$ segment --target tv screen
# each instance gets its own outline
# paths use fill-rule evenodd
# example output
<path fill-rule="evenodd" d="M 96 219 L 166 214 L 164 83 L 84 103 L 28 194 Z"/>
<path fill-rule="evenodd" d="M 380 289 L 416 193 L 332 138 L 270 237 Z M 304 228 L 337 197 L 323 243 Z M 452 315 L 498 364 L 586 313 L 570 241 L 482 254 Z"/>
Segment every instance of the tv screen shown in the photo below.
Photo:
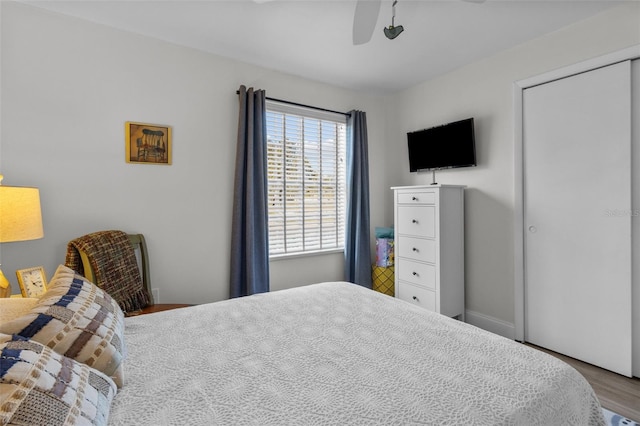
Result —
<path fill-rule="evenodd" d="M 452 168 L 476 166 L 474 126 L 474 118 L 469 118 L 458 121 L 418 131 L 407 133 L 410 171 L 415 172 L 421 170 L 434 170 Z"/>

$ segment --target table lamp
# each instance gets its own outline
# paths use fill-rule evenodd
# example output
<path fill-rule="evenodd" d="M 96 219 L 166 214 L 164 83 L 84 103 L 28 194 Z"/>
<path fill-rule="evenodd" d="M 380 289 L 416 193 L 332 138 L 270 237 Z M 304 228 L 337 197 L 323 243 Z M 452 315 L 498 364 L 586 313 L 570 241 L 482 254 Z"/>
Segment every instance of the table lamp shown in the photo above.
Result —
<path fill-rule="evenodd" d="M 0 243 L 23 241 L 38 239 L 43 237 L 43 230 L 40 201 L 39 192 L 38 188 L 2 186 L 2 180 L 3 176 L 0 174 Z M 11 287 L 9 282 L 0 269 L 0 297 L 9 297 L 11 293 Z"/>

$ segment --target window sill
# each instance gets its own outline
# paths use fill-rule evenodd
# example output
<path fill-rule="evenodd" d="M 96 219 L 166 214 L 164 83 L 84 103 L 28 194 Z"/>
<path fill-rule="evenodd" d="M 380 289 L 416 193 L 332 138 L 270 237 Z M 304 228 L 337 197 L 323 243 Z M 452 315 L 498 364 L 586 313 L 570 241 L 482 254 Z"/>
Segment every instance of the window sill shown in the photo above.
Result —
<path fill-rule="evenodd" d="M 309 257 L 321 255 L 333 254 L 338 253 L 344 253 L 344 248 L 337 248 L 333 249 L 321 250 L 314 251 L 310 251 L 295 253 L 289 253 L 274 255 L 269 256 L 269 261 L 273 261 L 288 260 L 296 258 Z"/>

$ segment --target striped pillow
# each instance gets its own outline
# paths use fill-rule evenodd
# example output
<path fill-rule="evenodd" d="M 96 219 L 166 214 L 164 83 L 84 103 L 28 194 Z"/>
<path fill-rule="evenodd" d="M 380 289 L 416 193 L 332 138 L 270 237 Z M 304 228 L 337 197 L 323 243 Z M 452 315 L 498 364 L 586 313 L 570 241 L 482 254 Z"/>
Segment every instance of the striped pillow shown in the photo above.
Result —
<path fill-rule="evenodd" d="M 120 388 L 123 384 L 122 362 L 126 354 L 124 338 L 124 315 L 118 305 L 108 294 L 67 267 L 60 265 L 46 291 L 29 313 L 0 325 L 0 333 L 19 335 L 45 345 L 62 355 L 86 364 L 110 376 Z"/>
<path fill-rule="evenodd" d="M 50 426 L 83 424 L 92 425 L 107 425 L 110 405 L 117 391 L 116 386 L 110 378 L 94 369 L 59 354 L 39 343 L 17 336 L 0 335 L 0 424 L 31 425 L 41 424 Z"/>

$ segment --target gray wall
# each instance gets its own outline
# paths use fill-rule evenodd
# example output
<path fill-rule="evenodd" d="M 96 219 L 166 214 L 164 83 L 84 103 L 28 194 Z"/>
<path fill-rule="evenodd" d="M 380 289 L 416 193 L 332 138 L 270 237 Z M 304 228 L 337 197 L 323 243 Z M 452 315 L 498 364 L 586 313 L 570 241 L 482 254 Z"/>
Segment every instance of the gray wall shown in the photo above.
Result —
<path fill-rule="evenodd" d="M 235 93 L 240 84 L 265 89 L 270 96 L 342 111 L 358 108 L 368 113 L 372 164 L 379 172 L 372 179 L 372 188 L 384 187 L 387 181 L 382 166 L 384 152 L 382 103 L 378 99 L 215 56 L 210 54 L 15 3 L 2 2 L 2 118 L 0 164 L 5 184 L 40 187 L 45 233 L 43 240 L 2 244 L 3 269 L 18 293 L 14 270 L 44 264 L 49 279 L 65 257 L 67 241 L 95 230 L 114 229 L 145 233 L 151 257 L 152 286 L 159 288 L 160 302 L 200 303 L 228 298 L 230 222 L 237 123 L 237 97 Z M 124 158 L 124 122 L 135 121 L 173 126 L 173 164 L 169 166 L 126 164 Z M 272 289 L 343 278 L 342 254 L 334 254 L 273 262 Z M 372 223 L 383 221 L 384 201 L 374 192 Z"/>
<path fill-rule="evenodd" d="M 514 321 L 513 281 L 513 141 L 512 82 L 640 42 L 640 4 L 633 2 L 620 7 L 391 96 L 374 97 L 318 83 L 76 19 L 53 14 L 24 5 L 0 1 L 2 30 L 0 169 L 7 185 L 32 185 L 41 189 L 45 231 L 44 240 L 1 245 L 2 268 L 17 290 L 13 270 L 44 264 L 49 278 L 64 259 L 67 240 L 103 228 L 145 233 L 151 254 L 153 286 L 160 289 L 160 302 L 203 303 L 228 297 L 230 220 L 237 105 L 235 92 L 240 84 L 266 89 L 269 96 L 344 111 L 356 108 L 367 112 L 369 127 L 372 227 L 393 223 L 391 186 L 430 183 L 430 174 L 409 174 L 405 132 L 471 116 L 477 119 L 478 168 L 437 173 L 439 183 L 466 184 L 466 301 L 470 321 L 508 336 Z M 124 121 L 136 121 L 173 125 L 174 150 L 172 166 L 133 165 L 124 162 Z M 342 279 L 342 254 L 272 261 L 272 289 L 279 289 L 321 281 Z"/>
<path fill-rule="evenodd" d="M 508 336 L 513 336 L 514 308 L 514 152 L 513 82 L 640 43 L 640 3 L 634 2 L 604 12 L 594 17 L 459 69 L 434 80 L 425 82 L 393 97 L 390 110 L 389 149 L 397 153 L 390 167 L 396 174 L 392 178 L 397 185 L 409 185 L 431 183 L 431 173 L 408 173 L 406 132 L 469 117 L 475 117 L 478 167 L 438 172 L 436 176 L 439 183 L 460 184 L 467 185 L 465 204 L 466 260 L 466 305 L 468 321 Z M 594 171 L 595 178 L 603 171 Z"/>

